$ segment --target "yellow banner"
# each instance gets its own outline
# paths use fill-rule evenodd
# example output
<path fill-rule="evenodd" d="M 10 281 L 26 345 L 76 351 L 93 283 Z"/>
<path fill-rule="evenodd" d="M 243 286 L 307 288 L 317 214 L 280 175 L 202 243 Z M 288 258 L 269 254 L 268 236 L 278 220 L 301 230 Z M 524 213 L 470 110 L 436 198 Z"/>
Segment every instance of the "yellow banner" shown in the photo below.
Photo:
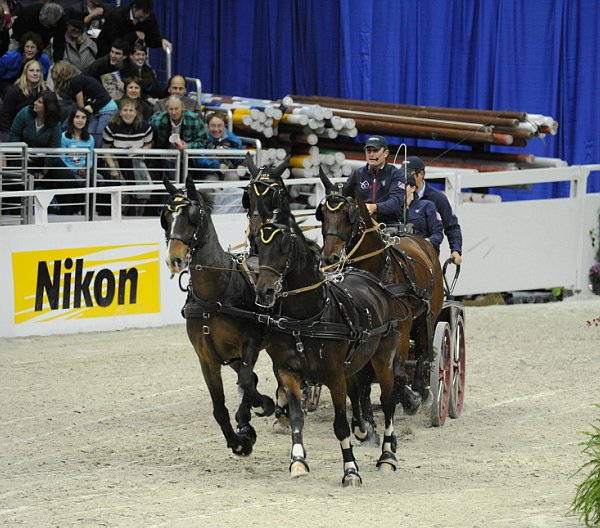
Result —
<path fill-rule="evenodd" d="M 14 288 L 15 324 L 84 318 L 107 317 L 139 314 L 156 313 L 160 311 L 159 252 L 159 243 L 34 251 L 13 253 L 12 258 Z"/>

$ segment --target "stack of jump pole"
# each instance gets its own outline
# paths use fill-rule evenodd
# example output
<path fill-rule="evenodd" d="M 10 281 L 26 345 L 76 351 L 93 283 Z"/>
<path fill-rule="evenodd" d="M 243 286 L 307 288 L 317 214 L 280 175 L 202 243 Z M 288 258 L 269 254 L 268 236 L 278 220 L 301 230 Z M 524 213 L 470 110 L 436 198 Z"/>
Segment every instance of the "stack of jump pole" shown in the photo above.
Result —
<path fill-rule="evenodd" d="M 234 132 L 239 135 L 259 138 L 263 144 L 263 164 L 277 164 L 288 156 L 291 167 L 290 176 L 296 178 L 317 176 L 320 165 L 330 177 L 348 176 L 356 166 L 364 164 L 363 144 L 354 139 L 357 135 L 379 134 L 387 137 L 390 144 L 390 157 L 394 158 L 401 143 L 408 138 L 451 142 L 455 148 L 409 147 L 409 155 L 420 155 L 428 166 L 472 169 L 482 172 L 565 165 L 561 160 L 520 153 L 498 153 L 484 151 L 484 145 L 499 145 L 524 148 L 529 140 L 557 133 L 558 124 L 552 117 L 524 112 L 433 107 L 353 100 L 332 97 L 291 95 L 278 100 L 270 100 L 211 94 L 202 94 L 202 104 L 232 110 Z M 393 136 L 399 139 L 394 146 Z"/>

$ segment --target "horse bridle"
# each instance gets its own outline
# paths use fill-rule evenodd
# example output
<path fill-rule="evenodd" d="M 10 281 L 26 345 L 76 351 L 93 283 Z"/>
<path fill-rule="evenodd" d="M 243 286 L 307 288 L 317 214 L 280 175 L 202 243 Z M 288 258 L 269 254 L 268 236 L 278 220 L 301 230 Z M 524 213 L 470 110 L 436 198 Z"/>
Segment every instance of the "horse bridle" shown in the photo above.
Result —
<path fill-rule="evenodd" d="M 205 220 L 205 213 L 197 201 L 192 200 L 181 194 L 172 197 L 164 206 L 163 215 L 165 210 L 174 213 L 182 213 L 185 208 L 189 207 L 188 218 L 190 223 L 195 228 L 191 237 L 185 237 L 176 233 L 173 234 L 167 233 L 165 218 L 161 214 L 161 225 L 164 229 L 167 245 L 170 240 L 179 240 L 188 247 L 188 263 L 201 241 L 199 233 L 201 228 L 204 224 Z"/>
<path fill-rule="evenodd" d="M 289 232 L 291 243 L 290 249 L 287 253 L 287 257 L 285 263 L 281 272 L 270 266 L 266 265 L 259 265 L 259 274 L 262 270 L 271 272 L 278 277 L 274 283 L 275 299 L 279 298 L 283 290 L 285 277 L 292 268 L 292 259 L 291 257 L 295 248 L 296 235 L 294 234 L 292 229 L 287 226 L 270 223 L 266 223 L 261 226 L 258 233 L 261 241 L 264 245 L 268 245 L 272 243 L 276 235 L 285 231 Z M 269 228 L 273 231 L 266 237 L 265 228 Z"/>
<path fill-rule="evenodd" d="M 323 220 L 322 211 L 322 207 L 326 207 L 332 213 L 338 212 L 343 205 L 348 205 L 349 209 L 349 217 L 348 219 L 351 226 L 351 230 L 349 235 L 343 234 L 336 230 L 328 231 L 322 231 L 323 240 L 327 236 L 333 236 L 339 238 L 345 243 L 344 250 L 348 250 L 351 242 L 357 238 L 365 227 L 364 219 L 358 214 L 356 214 L 356 218 L 352 219 L 350 213 L 351 210 L 358 207 L 354 199 L 338 194 L 332 194 L 324 198 L 323 202 L 319 205 L 317 219 Z M 332 197 L 340 201 L 334 205 L 331 202 Z"/>

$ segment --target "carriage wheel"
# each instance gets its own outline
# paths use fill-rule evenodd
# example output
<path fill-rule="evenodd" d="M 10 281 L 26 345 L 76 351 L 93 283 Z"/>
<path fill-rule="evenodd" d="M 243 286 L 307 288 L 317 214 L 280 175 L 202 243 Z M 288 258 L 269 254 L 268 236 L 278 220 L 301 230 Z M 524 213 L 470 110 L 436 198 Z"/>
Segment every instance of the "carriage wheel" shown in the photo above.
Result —
<path fill-rule="evenodd" d="M 449 398 L 451 385 L 452 343 L 452 337 L 450 329 L 450 325 L 446 322 L 439 322 L 436 327 L 433 343 L 434 355 L 430 371 L 430 387 L 432 395 L 431 414 L 432 425 L 436 427 L 444 424 L 448 409 Z"/>
<path fill-rule="evenodd" d="M 457 418 L 461 415 L 464 398 L 466 365 L 466 351 L 464 327 L 464 322 L 463 317 L 459 315 L 456 321 L 454 349 L 452 365 L 452 378 L 448 413 L 451 418 Z"/>

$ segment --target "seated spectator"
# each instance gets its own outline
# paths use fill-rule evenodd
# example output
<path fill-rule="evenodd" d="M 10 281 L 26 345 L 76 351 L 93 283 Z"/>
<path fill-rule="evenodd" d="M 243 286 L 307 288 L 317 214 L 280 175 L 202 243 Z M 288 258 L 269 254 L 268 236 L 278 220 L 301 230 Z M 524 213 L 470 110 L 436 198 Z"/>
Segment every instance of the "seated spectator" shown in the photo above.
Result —
<path fill-rule="evenodd" d="M 206 148 L 223 149 L 242 149 L 242 140 L 231 132 L 226 126 L 225 115 L 221 112 L 214 112 L 207 115 L 206 120 L 208 128 L 208 134 Z M 241 165 L 243 160 L 240 156 L 240 159 L 225 159 L 219 160 L 220 166 L 224 165 L 230 169 L 234 169 Z M 240 180 L 236 170 L 228 170 L 216 174 L 219 179 L 228 180 Z"/>
<path fill-rule="evenodd" d="M 170 95 L 167 101 L 167 110 L 153 115 L 151 121 L 154 133 L 154 149 L 176 149 L 182 152 L 187 149 L 200 149 L 205 148 L 207 136 L 206 128 L 200 117 L 193 112 L 184 109 L 183 101 L 180 96 Z M 216 169 L 220 168 L 219 163 L 205 158 L 196 158 L 191 161 L 191 166 Z M 174 164 L 169 160 L 162 160 L 162 166 L 166 169 L 174 169 Z M 223 165 L 224 169 L 228 168 Z"/>
<path fill-rule="evenodd" d="M 121 71 L 122 78 L 136 78 L 140 79 L 142 89 L 141 98 L 153 106 L 160 95 L 161 91 L 156 74 L 152 68 L 146 63 L 147 57 L 147 49 L 145 45 L 139 42 L 133 45 L 132 53 L 126 61 L 124 67 Z"/>
<path fill-rule="evenodd" d="M 9 142 L 23 142 L 33 148 L 60 148 L 61 142 L 60 110 L 57 97 L 53 92 L 45 91 L 28 107 L 22 108 L 17 114 L 12 125 L 9 138 Z M 35 188 L 60 188 L 80 186 L 81 182 L 71 171 L 67 170 L 60 158 L 51 156 L 42 155 L 37 157 L 29 162 L 31 168 L 42 172 L 42 176 L 34 181 Z M 69 195 L 56 196 L 56 202 L 61 204 L 60 212 L 70 214 L 80 212 L 82 208 L 81 204 L 73 204 L 74 197 Z"/>
<path fill-rule="evenodd" d="M 27 62 L 24 67 L 21 75 L 14 85 L 10 86 L 5 93 L 0 111 L 0 137 L 4 142 L 7 139 L 14 119 L 19 110 L 26 106 L 30 106 L 39 95 L 47 89 L 43 78 L 40 63 L 34 59 Z"/>
<path fill-rule="evenodd" d="M 141 41 L 148 47 L 155 48 L 172 49 L 171 43 L 166 39 L 162 37 L 155 14 L 152 11 L 152 0 L 134 0 L 128 4 L 118 7 L 108 15 L 97 41 L 100 56 L 108 53 L 112 42 L 117 37 L 124 38 L 132 47 L 136 42 Z"/>
<path fill-rule="evenodd" d="M 169 95 L 177 95 L 183 98 L 185 109 L 199 114 L 202 108 L 197 100 L 186 95 L 187 92 L 186 87 L 186 80 L 184 76 L 180 75 L 173 75 L 168 81 L 167 91 Z M 166 102 L 169 96 L 158 100 L 154 106 L 154 113 L 166 111 Z"/>
<path fill-rule="evenodd" d="M 36 98 L 31 105 L 20 110 L 15 117 L 11 129 L 9 139 L 10 142 L 23 142 L 27 144 L 31 147 L 44 148 L 59 148 L 61 135 L 60 120 L 60 112 L 57 97 L 53 92 L 45 91 Z"/>
<path fill-rule="evenodd" d="M 124 39 L 116 39 L 112 44 L 109 54 L 101 57 L 97 59 L 81 72 L 100 81 L 113 99 L 118 100 L 123 96 L 123 77 L 120 72 L 124 68 L 126 59 L 130 53 L 130 46 Z"/>
<path fill-rule="evenodd" d="M 12 27 L 12 22 L 20 13 L 22 9 L 21 3 L 14 0 L 0 0 L 0 56 L 4 54 L 8 51 L 10 43 L 10 35 Z"/>
<path fill-rule="evenodd" d="M 50 67 L 50 60 L 47 54 L 43 53 L 43 44 L 40 37 L 36 33 L 30 32 L 26 32 L 21 39 L 18 48 L 8 52 L 0 57 L 0 95 L 3 95 L 7 88 L 13 84 L 20 76 L 22 72 L 24 63 L 35 58 L 41 66 L 43 79 L 47 79 L 48 74 Z"/>
<path fill-rule="evenodd" d="M 69 11 L 68 14 L 66 35 L 65 36 L 65 52 L 64 59 L 80 70 L 84 70 L 88 66 L 92 64 L 96 59 L 97 49 L 96 43 L 88 36 L 84 32 L 85 28 L 82 14 L 76 11 Z"/>
<path fill-rule="evenodd" d="M 76 105 L 85 108 L 92 114 L 89 126 L 90 133 L 94 136 L 96 148 L 102 145 L 102 131 L 117 109 L 117 105 L 100 82 L 92 77 L 82 74 L 73 66 L 65 61 L 60 61 L 53 66 L 51 74 L 56 91 L 61 97 L 74 101 Z"/>
<path fill-rule="evenodd" d="M 152 148 L 153 133 L 152 128 L 142 117 L 138 110 L 138 102 L 123 97 L 118 104 L 118 111 L 109 122 L 104 130 L 102 148 L 129 149 Z M 144 161 L 137 157 L 120 158 L 116 160 L 110 155 L 106 153 L 105 158 L 106 163 L 110 169 L 111 180 L 122 180 L 144 184 L 153 183 Z M 129 197 L 128 202 L 130 207 L 125 210 L 125 214 L 136 215 L 143 215 L 143 207 L 135 207 L 135 204 L 144 205 L 150 198 L 150 192 L 145 192 Z"/>
<path fill-rule="evenodd" d="M 134 78 L 129 78 L 124 80 L 124 97 L 125 97 L 138 103 L 138 110 L 140 114 L 146 122 L 149 122 L 153 114 L 154 114 L 152 106 L 146 101 L 141 98 L 142 90 L 142 81 L 136 77 Z"/>
<path fill-rule="evenodd" d="M 207 134 L 206 128 L 203 122 L 197 114 L 184 109 L 182 97 L 171 95 L 167 101 L 167 110 L 153 115 L 151 121 L 154 132 L 155 140 L 155 148 L 162 149 L 176 148 L 181 151 L 188 149 L 200 149 L 204 148 L 206 144 Z"/>
<path fill-rule="evenodd" d="M 42 49 L 48 47 L 52 39 L 52 60 L 55 62 L 60 60 L 64 57 L 65 45 L 66 21 L 66 16 L 63 9 L 59 4 L 52 2 L 42 2 L 25 6 L 20 14 L 13 23 L 13 31 L 12 38 L 19 42 L 26 32 L 32 31 L 40 35 L 43 43 Z"/>
<path fill-rule="evenodd" d="M 88 128 L 90 115 L 83 107 L 76 107 L 71 113 L 68 119 L 67 129 L 62 133 L 61 140 L 61 148 L 85 148 L 89 150 L 89 166 L 93 167 L 93 155 L 94 139 L 89 132 Z M 65 154 L 61 155 L 61 159 L 67 168 L 71 170 L 76 177 L 84 180 L 86 176 L 86 161 L 85 157 L 78 154 Z"/>

